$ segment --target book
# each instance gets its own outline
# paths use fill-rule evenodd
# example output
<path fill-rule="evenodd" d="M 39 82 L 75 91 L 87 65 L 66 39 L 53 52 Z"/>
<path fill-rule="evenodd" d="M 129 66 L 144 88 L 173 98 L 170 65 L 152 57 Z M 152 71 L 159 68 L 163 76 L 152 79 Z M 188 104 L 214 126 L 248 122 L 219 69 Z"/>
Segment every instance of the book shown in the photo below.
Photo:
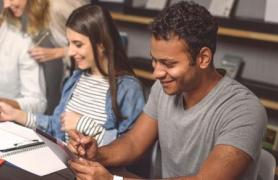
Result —
<path fill-rule="evenodd" d="M 163 9 L 166 7 L 168 1 L 166 0 L 148 0 L 145 6 L 146 10 L 147 9 L 162 10 Z"/>
<path fill-rule="evenodd" d="M 266 0 L 266 4 L 265 13 L 264 19 L 266 22 L 277 23 L 278 23 L 278 13 L 277 9 L 276 9 L 278 5 L 278 1 L 276 0 Z"/>
<path fill-rule="evenodd" d="M 253 20 L 257 20 L 261 21 L 264 20 L 265 10 L 266 4 L 266 0 L 240 0 L 242 1 L 238 1 L 236 6 L 235 13 L 235 17 L 240 19 Z M 252 4 L 252 8 L 250 8 L 250 4 Z"/>
<path fill-rule="evenodd" d="M 214 16 L 225 17 L 229 17 L 231 11 L 233 7 L 235 1 L 233 0 L 212 0 L 210 4 L 209 9 L 210 13 L 214 15 Z"/>
<path fill-rule="evenodd" d="M 39 135 L 33 130 L 22 126 L 12 122 L 2 122 L 0 125 L 0 159 L 3 159 L 16 166 L 27 171 L 37 175 L 42 176 L 61 170 L 67 168 L 66 164 L 68 159 L 70 158 L 69 152 L 66 147 L 62 144 L 57 144 L 41 134 Z"/>

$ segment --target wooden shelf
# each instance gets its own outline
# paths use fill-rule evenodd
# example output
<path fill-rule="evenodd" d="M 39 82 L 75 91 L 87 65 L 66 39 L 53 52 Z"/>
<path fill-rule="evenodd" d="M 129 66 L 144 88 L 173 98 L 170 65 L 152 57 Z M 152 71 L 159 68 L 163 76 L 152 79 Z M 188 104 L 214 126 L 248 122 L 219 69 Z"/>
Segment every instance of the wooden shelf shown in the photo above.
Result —
<path fill-rule="evenodd" d="M 278 34 L 264 33 L 260 32 L 250 31 L 232 28 L 222 27 L 220 27 L 218 33 L 219 35 L 231 37 L 241 38 L 254 40 L 261 41 L 278 43 Z M 121 13 L 112 12 L 112 16 L 114 20 L 122 22 L 135 23 L 137 24 L 146 25 L 150 24 L 153 20 L 153 18 L 147 17 L 142 16 L 128 15 Z"/>
<path fill-rule="evenodd" d="M 134 23 L 143 25 L 147 25 L 151 23 L 153 20 L 153 18 L 146 17 L 140 16 L 128 15 L 121 13 L 112 12 L 111 15 L 112 13 L 112 18 L 117 21 L 127 22 L 130 23 Z"/>
<path fill-rule="evenodd" d="M 135 74 L 139 77 L 145 79 L 149 80 L 154 81 L 155 79 L 152 74 L 151 72 L 145 70 L 139 69 L 134 69 Z"/>
<path fill-rule="evenodd" d="M 274 110 L 278 110 L 278 102 L 277 101 L 273 101 L 268 99 L 260 98 L 262 104 L 267 108 Z"/>

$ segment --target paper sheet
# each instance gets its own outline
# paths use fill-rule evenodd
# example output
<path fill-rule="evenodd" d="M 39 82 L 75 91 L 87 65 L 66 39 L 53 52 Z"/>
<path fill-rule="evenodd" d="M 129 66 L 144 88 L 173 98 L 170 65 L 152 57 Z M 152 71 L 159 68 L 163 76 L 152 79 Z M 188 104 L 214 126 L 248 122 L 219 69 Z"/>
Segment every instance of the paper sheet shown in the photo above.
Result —
<path fill-rule="evenodd" d="M 45 144 L 33 146 L 12 151 L 6 152 L 0 152 L 0 159 L 4 159 L 14 165 L 34 174 L 41 176 L 49 174 L 66 168 L 66 165 L 59 158 L 52 149 Z M 19 125 L 11 122 L 4 122 L 0 124 L 0 145 L 6 146 L 11 141 L 12 143 L 17 142 L 22 142 L 22 140 L 26 140 L 38 139 L 39 141 L 43 141 L 33 130 Z"/>

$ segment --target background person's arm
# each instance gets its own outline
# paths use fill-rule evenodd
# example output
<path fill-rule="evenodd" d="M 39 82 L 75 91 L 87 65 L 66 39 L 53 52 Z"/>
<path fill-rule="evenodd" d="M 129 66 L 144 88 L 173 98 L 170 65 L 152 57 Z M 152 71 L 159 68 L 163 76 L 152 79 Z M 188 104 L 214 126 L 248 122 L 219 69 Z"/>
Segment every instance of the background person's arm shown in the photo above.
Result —
<path fill-rule="evenodd" d="M 10 99 L 0 97 L 0 102 L 4 102 L 12 106 L 13 108 L 21 110 L 19 109 L 21 109 L 18 103 L 17 102 L 17 101 Z"/>
<path fill-rule="evenodd" d="M 18 103 L 21 109 L 24 111 L 36 113 L 44 113 L 45 110 L 47 105 L 46 96 L 46 88 L 45 79 L 42 67 L 33 59 L 30 57 L 27 51 L 27 48 L 23 48 L 21 52 L 21 54 L 19 54 L 19 69 L 20 93 L 19 97 L 15 99 Z"/>

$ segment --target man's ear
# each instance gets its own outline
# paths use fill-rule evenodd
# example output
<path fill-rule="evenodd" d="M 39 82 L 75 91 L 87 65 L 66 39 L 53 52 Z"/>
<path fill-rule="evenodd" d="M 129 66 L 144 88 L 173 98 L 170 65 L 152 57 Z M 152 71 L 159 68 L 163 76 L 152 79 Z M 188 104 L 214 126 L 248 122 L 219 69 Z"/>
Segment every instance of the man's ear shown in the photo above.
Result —
<path fill-rule="evenodd" d="M 197 62 L 199 66 L 201 69 L 205 69 L 209 67 L 212 60 L 212 54 L 211 50 L 207 47 L 203 47 L 200 51 L 197 57 Z"/>

